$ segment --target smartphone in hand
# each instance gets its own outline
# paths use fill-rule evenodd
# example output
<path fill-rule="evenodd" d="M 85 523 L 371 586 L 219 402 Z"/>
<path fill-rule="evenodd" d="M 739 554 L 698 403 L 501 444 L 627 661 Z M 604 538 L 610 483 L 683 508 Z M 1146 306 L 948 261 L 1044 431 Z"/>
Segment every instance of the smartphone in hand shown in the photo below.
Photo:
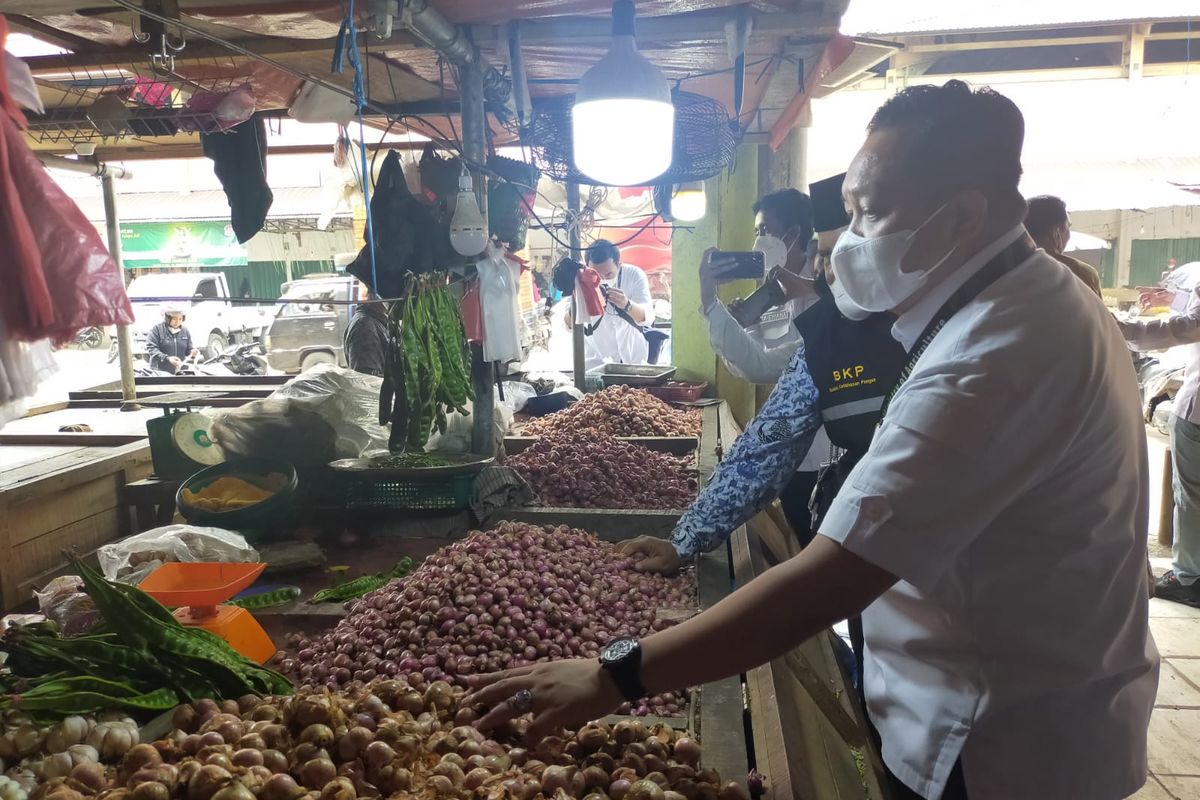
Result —
<path fill-rule="evenodd" d="M 746 279 L 761 279 L 765 277 L 765 265 L 763 253 L 755 251 L 716 251 L 712 256 L 711 260 L 714 266 L 719 265 L 719 280 L 723 282 Z"/>

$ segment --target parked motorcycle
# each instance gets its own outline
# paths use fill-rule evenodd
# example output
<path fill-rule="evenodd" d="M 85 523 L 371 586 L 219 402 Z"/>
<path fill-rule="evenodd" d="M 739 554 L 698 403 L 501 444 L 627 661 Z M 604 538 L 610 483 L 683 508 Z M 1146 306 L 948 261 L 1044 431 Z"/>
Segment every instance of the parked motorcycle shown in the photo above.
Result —
<path fill-rule="evenodd" d="M 80 329 L 77 333 L 74 340 L 76 345 L 84 349 L 90 350 L 99 349 L 103 345 L 105 336 L 104 331 L 98 327 L 92 326 Z"/>
<path fill-rule="evenodd" d="M 203 359 L 187 358 L 175 372 L 147 367 L 138 367 L 135 371 L 138 375 L 159 377 L 166 376 L 184 377 L 240 375 L 244 376 L 265 375 L 268 369 L 264 350 L 258 340 L 228 346 L 215 357 Z"/>

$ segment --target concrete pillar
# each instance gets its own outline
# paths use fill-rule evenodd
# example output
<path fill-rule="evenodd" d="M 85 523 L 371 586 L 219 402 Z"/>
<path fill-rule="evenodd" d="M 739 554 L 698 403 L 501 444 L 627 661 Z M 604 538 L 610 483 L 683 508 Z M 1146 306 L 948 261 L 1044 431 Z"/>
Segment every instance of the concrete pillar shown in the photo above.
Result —
<path fill-rule="evenodd" d="M 1115 259 L 1115 284 L 1118 288 L 1131 286 L 1131 263 L 1132 243 L 1137 231 L 1136 220 L 1133 212 L 1121 209 L 1119 217 Z"/>
<path fill-rule="evenodd" d="M 716 394 L 727 401 L 739 423 L 745 424 L 753 417 L 755 394 L 753 386 L 729 373 L 710 347 L 707 325 L 700 311 L 698 269 L 704 249 L 715 246 L 725 250 L 750 250 L 754 238 L 752 206 L 758 195 L 758 149 L 756 145 L 741 145 L 736 156 L 734 171 L 722 173 L 706 182 L 707 211 L 705 217 L 696 223 L 692 231 L 676 231 L 672 244 L 672 296 L 673 360 L 683 378 L 708 381 L 716 390 Z M 723 286 L 719 296 L 726 302 L 749 293 L 756 287 L 753 281 L 740 281 Z"/>

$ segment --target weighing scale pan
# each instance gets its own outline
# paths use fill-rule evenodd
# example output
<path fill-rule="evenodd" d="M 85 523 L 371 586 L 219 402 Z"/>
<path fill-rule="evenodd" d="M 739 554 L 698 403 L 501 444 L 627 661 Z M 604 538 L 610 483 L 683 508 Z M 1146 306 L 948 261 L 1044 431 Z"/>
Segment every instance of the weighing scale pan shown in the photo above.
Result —
<path fill-rule="evenodd" d="M 140 585 L 141 589 L 169 607 L 202 606 L 214 606 L 231 598 L 251 585 L 265 569 L 265 563 L 212 563 L 198 562 L 188 563 L 170 562 L 162 565 L 145 578 Z"/>
<path fill-rule="evenodd" d="M 265 563 L 187 563 L 169 562 L 157 568 L 141 582 L 140 588 L 166 606 L 174 608 L 173 615 L 181 624 L 204 629 L 223 639 L 239 653 L 260 664 L 264 663 L 274 655 L 276 648 L 261 626 L 247 610 L 236 606 L 219 605 L 250 586 L 266 568 Z"/>

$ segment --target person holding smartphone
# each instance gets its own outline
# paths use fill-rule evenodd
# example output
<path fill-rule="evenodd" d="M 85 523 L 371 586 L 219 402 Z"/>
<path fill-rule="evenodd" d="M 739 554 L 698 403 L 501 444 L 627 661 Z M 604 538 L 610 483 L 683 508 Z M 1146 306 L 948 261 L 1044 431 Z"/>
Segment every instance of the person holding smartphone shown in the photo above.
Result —
<path fill-rule="evenodd" d="M 655 318 L 648 280 L 645 272 L 638 267 L 621 263 L 619 248 L 608 240 L 598 239 L 586 249 L 586 263 L 598 273 L 601 279 L 601 289 L 605 296 L 604 316 L 590 327 L 590 332 L 585 339 L 585 362 L 588 369 L 607 363 L 632 364 L 645 364 L 649 356 L 649 346 L 642 329 L 652 325 Z M 572 327 L 574 319 L 574 308 L 569 307 L 563 321 L 568 329 Z"/>

